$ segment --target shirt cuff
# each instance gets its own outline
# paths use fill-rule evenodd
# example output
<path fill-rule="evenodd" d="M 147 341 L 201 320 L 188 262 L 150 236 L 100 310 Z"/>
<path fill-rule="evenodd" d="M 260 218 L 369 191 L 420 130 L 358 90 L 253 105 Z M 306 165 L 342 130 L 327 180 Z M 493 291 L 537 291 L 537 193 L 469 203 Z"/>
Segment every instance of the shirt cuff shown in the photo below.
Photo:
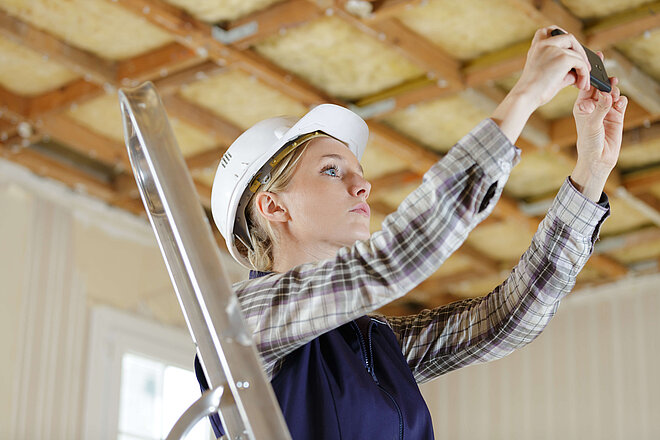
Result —
<path fill-rule="evenodd" d="M 561 187 L 550 208 L 550 212 L 554 212 L 559 219 L 581 235 L 586 236 L 591 236 L 593 242 L 597 239 L 600 228 L 603 222 L 610 214 L 610 206 L 608 196 L 603 192 L 598 203 L 592 201 L 577 190 L 567 177 Z"/>
<path fill-rule="evenodd" d="M 457 146 L 467 153 L 483 171 L 485 175 L 494 177 L 496 181 L 503 175 L 508 176 L 513 168 L 520 160 L 521 150 L 511 143 L 508 138 L 504 135 L 499 126 L 491 119 L 487 118 L 482 121 L 458 142 Z"/>

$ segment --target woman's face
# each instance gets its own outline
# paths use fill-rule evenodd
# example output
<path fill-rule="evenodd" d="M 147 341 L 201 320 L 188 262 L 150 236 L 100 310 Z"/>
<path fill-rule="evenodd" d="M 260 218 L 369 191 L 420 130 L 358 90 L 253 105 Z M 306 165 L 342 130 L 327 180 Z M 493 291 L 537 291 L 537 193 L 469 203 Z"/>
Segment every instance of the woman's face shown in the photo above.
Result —
<path fill-rule="evenodd" d="M 285 191 L 279 193 L 279 198 L 287 213 L 288 220 L 286 226 L 288 232 L 296 241 L 321 248 L 350 246 L 357 240 L 368 239 L 370 235 L 370 209 L 366 202 L 372 186 L 364 179 L 362 168 L 354 154 L 342 143 L 330 137 L 320 137 L 311 140 L 299 162 L 289 185 Z"/>

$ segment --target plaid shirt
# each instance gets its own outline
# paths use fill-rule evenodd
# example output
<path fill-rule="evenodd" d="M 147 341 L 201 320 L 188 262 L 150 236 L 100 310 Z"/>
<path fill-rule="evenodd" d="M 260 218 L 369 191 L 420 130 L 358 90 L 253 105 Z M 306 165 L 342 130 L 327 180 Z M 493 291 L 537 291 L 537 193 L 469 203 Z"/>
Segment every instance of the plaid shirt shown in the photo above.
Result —
<path fill-rule="evenodd" d="M 254 330 L 254 339 L 270 380 L 279 369 L 285 356 L 317 337 L 354 319 L 373 312 L 382 306 L 404 295 L 436 271 L 440 266 L 465 240 L 469 232 L 489 215 L 500 196 L 512 168 L 520 159 L 520 150 L 512 145 L 492 120 L 485 119 L 463 138 L 425 174 L 422 184 L 405 199 L 397 210 L 384 220 L 382 228 L 368 239 L 340 249 L 333 258 L 296 267 L 285 273 L 275 273 L 238 283 L 234 286 L 247 322 Z M 460 301 L 405 317 L 378 317 L 392 328 L 416 380 L 421 383 L 460 367 L 501 358 L 533 340 L 543 329 L 554 314 L 560 301 L 573 287 L 577 275 L 590 256 L 602 222 L 609 214 L 609 204 L 604 193 L 599 204 L 593 203 L 576 190 L 567 178 L 534 236 L 530 246 L 506 280 L 485 297 Z"/>

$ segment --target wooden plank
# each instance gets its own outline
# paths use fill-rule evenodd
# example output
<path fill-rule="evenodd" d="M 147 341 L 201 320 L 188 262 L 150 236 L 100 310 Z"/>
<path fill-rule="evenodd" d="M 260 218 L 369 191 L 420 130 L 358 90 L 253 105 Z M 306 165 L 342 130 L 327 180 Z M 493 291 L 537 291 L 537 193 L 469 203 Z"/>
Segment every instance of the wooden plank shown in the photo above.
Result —
<path fill-rule="evenodd" d="M 438 85 L 438 82 L 433 82 L 422 86 L 413 88 L 404 87 L 400 89 L 393 90 L 391 93 L 383 94 L 381 101 L 394 101 L 391 105 L 383 106 L 385 107 L 371 118 L 379 120 L 395 112 L 406 108 L 412 105 L 416 105 L 425 102 L 449 96 L 456 93 L 463 88 L 460 86 L 452 86 Z M 377 96 L 368 97 L 369 101 L 365 100 L 371 104 L 377 102 Z"/>
<path fill-rule="evenodd" d="M 197 180 L 193 179 L 194 185 L 201 203 L 205 208 L 210 209 L 211 205 L 211 187 Z"/>
<path fill-rule="evenodd" d="M 462 78 L 460 70 L 460 62 L 454 59 L 442 49 L 432 43 L 427 39 L 405 26 L 395 18 L 381 20 L 371 23 L 361 21 L 341 9 L 336 15 L 356 27 L 388 43 L 406 58 L 425 69 L 430 77 L 437 80 L 443 79 L 450 84 L 462 84 Z"/>
<path fill-rule="evenodd" d="M 227 67 L 219 65 L 212 61 L 206 61 L 198 65 L 192 66 L 154 81 L 154 84 L 161 96 L 172 94 L 176 92 L 183 86 L 208 78 L 226 71 Z"/>
<path fill-rule="evenodd" d="M 370 135 L 374 137 L 380 146 L 407 163 L 409 163 L 412 170 L 421 174 L 425 173 L 440 157 L 436 154 L 422 147 L 415 142 L 406 137 L 385 125 L 376 121 L 370 120 L 367 121 L 370 131 Z"/>
<path fill-rule="evenodd" d="M 660 168 L 653 169 L 622 176 L 622 182 L 624 188 L 634 195 L 642 194 L 648 191 L 649 187 L 660 183 Z"/>
<path fill-rule="evenodd" d="M 552 25 L 558 25 L 568 32 L 573 34 L 578 40 L 583 41 L 584 37 L 582 30 L 582 22 L 568 11 L 560 4 L 552 0 L 509 0 L 509 3 L 527 15 L 533 21 L 537 23 L 539 27 L 544 27 Z"/>
<path fill-rule="evenodd" d="M 615 49 L 609 49 L 604 52 L 606 70 L 610 76 L 615 76 L 619 78 L 619 82 L 618 87 L 630 98 L 651 114 L 660 114 L 660 83 L 637 67 L 623 55 Z"/>
<path fill-rule="evenodd" d="M 422 176 L 417 172 L 409 170 L 404 170 L 373 179 L 369 182 L 371 183 L 370 199 L 377 199 L 383 195 L 388 193 L 394 189 L 409 185 L 414 183 L 416 184 L 421 183 Z M 389 212 L 385 212 L 387 215 Z"/>
<path fill-rule="evenodd" d="M 624 250 L 640 245 L 660 241 L 660 228 L 654 227 L 647 227 L 642 229 L 606 238 L 603 238 L 595 244 L 594 252 L 597 254 L 602 254 L 613 251 Z"/>
<path fill-rule="evenodd" d="M 47 55 L 56 62 L 65 66 L 89 80 L 102 84 L 106 83 L 113 84 L 116 77 L 116 68 L 112 63 L 97 56 L 69 45 L 29 24 L 9 15 L 0 9 L 0 34 L 14 41 L 39 53 Z"/>
<path fill-rule="evenodd" d="M 544 26 L 551 25 L 556 25 L 571 33 L 580 41 L 584 44 L 585 38 L 582 21 L 565 8 L 559 1 L 551 0 L 534 0 L 527 3 L 533 3 L 539 12 L 539 17 Z"/>
<path fill-rule="evenodd" d="M 232 123 L 212 113 L 208 110 L 183 98 L 176 94 L 172 94 L 163 97 L 162 99 L 169 116 L 178 118 L 192 125 L 209 132 L 218 139 L 220 143 L 228 146 L 244 131 Z"/>
<path fill-rule="evenodd" d="M 622 142 L 622 148 L 626 148 L 637 144 L 649 142 L 660 138 L 660 122 L 656 122 L 647 127 L 643 126 L 629 129 L 624 132 Z"/>
<path fill-rule="evenodd" d="M 593 254 L 589 259 L 587 264 L 592 268 L 608 276 L 610 281 L 620 278 L 628 274 L 629 271 L 627 267 L 611 257 L 601 254 Z"/>
<path fill-rule="evenodd" d="M 365 17 L 365 21 L 370 21 L 375 22 L 396 17 L 406 10 L 410 9 L 425 3 L 426 0 L 381 0 L 383 1 L 374 2 L 374 6 L 373 10 L 369 16 Z"/>
<path fill-rule="evenodd" d="M 103 88 L 96 84 L 89 82 L 84 79 L 79 79 L 50 92 L 34 97 L 29 100 L 29 107 L 27 117 L 33 119 L 44 113 L 63 108 L 68 107 L 73 104 L 99 96 L 105 92 Z"/>
<path fill-rule="evenodd" d="M 287 95 L 307 106 L 315 105 L 325 102 L 338 102 L 300 79 L 278 67 L 264 58 L 251 51 L 241 51 L 233 47 L 225 45 L 214 39 L 212 35 L 211 26 L 196 20 L 186 13 L 159 0 L 115 0 L 118 4 L 130 11 L 142 17 L 151 23 L 171 33 L 180 43 L 197 51 L 221 64 L 237 64 L 266 83 L 278 89 Z"/>
<path fill-rule="evenodd" d="M 62 114 L 53 113 L 44 116 L 37 128 L 45 134 L 79 152 L 97 160 L 113 165 L 118 165 L 126 169 L 130 169 L 130 164 L 126 150 L 123 144 L 99 134 L 86 127 L 83 126 L 72 119 Z"/>
<path fill-rule="evenodd" d="M 123 84 L 128 82 L 133 83 L 165 77 L 171 73 L 202 63 L 204 59 L 198 56 L 196 52 L 176 42 L 174 42 L 150 52 L 136 56 L 127 60 L 120 61 L 117 66 L 117 80 Z"/>
<path fill-rule="evenodd" d="M 18 95 L 6 89 L 0 85 L 0 114 L 8 115 L 13 119 L 17 119 L 29 116 L 30 103 L 30 99 Z"/>
<path fill-rule="evenodd" d="M 660 26 L 660 2 L 656 2 L 643 5 L 637 8 L 607 17 L 588 27 L 585 31 L 587 38 L 585 45 L 595 49 L 603 49 L 612 46 L 618 42 L 626 39 L 635 37 Z"/>
<path fill-rule="evenodd" d="M 47 157 L 28 148 L 22 148 L 16 151 L 11 151 L 7 154 L 3 154 L 4 157 L 29 169 L 34 173 L 40 176 L 56 179 L 64 183 L 77 191 L 82 191 L 95 197 L 108 201 L 113 199 L 115 194 L 111 185 L 101 181 L 74 167 L 66 165 L 54 159 Z M 0 149 L 6 150 L 6 146 L 0 146 Z"/>
<path fill-rule="evenodd" d="M 235 41 L 229 44 L 239 49 L 246 49 L 269 36 L 293 27 L 297 26 L 315 19 L 324 15 L 324 13 L 318 6 L 307 0 L 291 0 L 283 2 L 277 3 L 263 10 L 258 11 L 247 16 L 234 21 L 227 26 L 226 31 L 235 31 L 239 28 L 253 27 L 254 31 Z"/>
<path fill-rule="evenodd" d="M 503 49 L 489 53 L 467 63 L 463 70 L 464 82 L 467 87 L 474 87 L 508 77 L 522 70 L 524 66 L 527 52 L 531 44 L 531 39 L 530 41 L 518 43 Z"/>
<path fill-rule="evenodd" d="M 220 159 L 228 147 L 221 146 L 192 155 L 185 158 L 186 164 L 190 170 L 206 168 L 215 165 Z"/>

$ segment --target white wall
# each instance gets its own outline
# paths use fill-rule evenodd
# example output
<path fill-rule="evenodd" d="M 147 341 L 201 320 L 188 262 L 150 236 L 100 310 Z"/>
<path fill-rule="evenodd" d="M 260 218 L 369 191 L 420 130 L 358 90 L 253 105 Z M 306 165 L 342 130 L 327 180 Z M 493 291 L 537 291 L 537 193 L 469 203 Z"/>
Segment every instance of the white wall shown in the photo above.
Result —
<path fill-rule="evenodd" d="M 557 314 L 548 327 L 534 342 L 504 359 L 490 363 L 468 367 L 449 374 L 423 386 L 423 393 L 432 411 L 437 439 L 660 439 L 660 383 L 657 366 L 660 361 L 660 275 L 626 280 L 601 288 L 571 293 L 562 303 Z"/>
<path fill-rule="evenodd" d="M 102 203 L 71 191 L 56 182 L 38 178 L 23 169 L 0 159 L 0 331 L 0 438 L 16 440 L 29 439 L 81 439 L 83 421 L 90 309 L 95 306 L 104 305 L 174 327 L 185 328 L 185 323 L 151 228 L 146 220 L 109 207 Z M 231 279 L 245 278 L 245 271 L 230 263 L 228 255 L 225 262 Z"/>

